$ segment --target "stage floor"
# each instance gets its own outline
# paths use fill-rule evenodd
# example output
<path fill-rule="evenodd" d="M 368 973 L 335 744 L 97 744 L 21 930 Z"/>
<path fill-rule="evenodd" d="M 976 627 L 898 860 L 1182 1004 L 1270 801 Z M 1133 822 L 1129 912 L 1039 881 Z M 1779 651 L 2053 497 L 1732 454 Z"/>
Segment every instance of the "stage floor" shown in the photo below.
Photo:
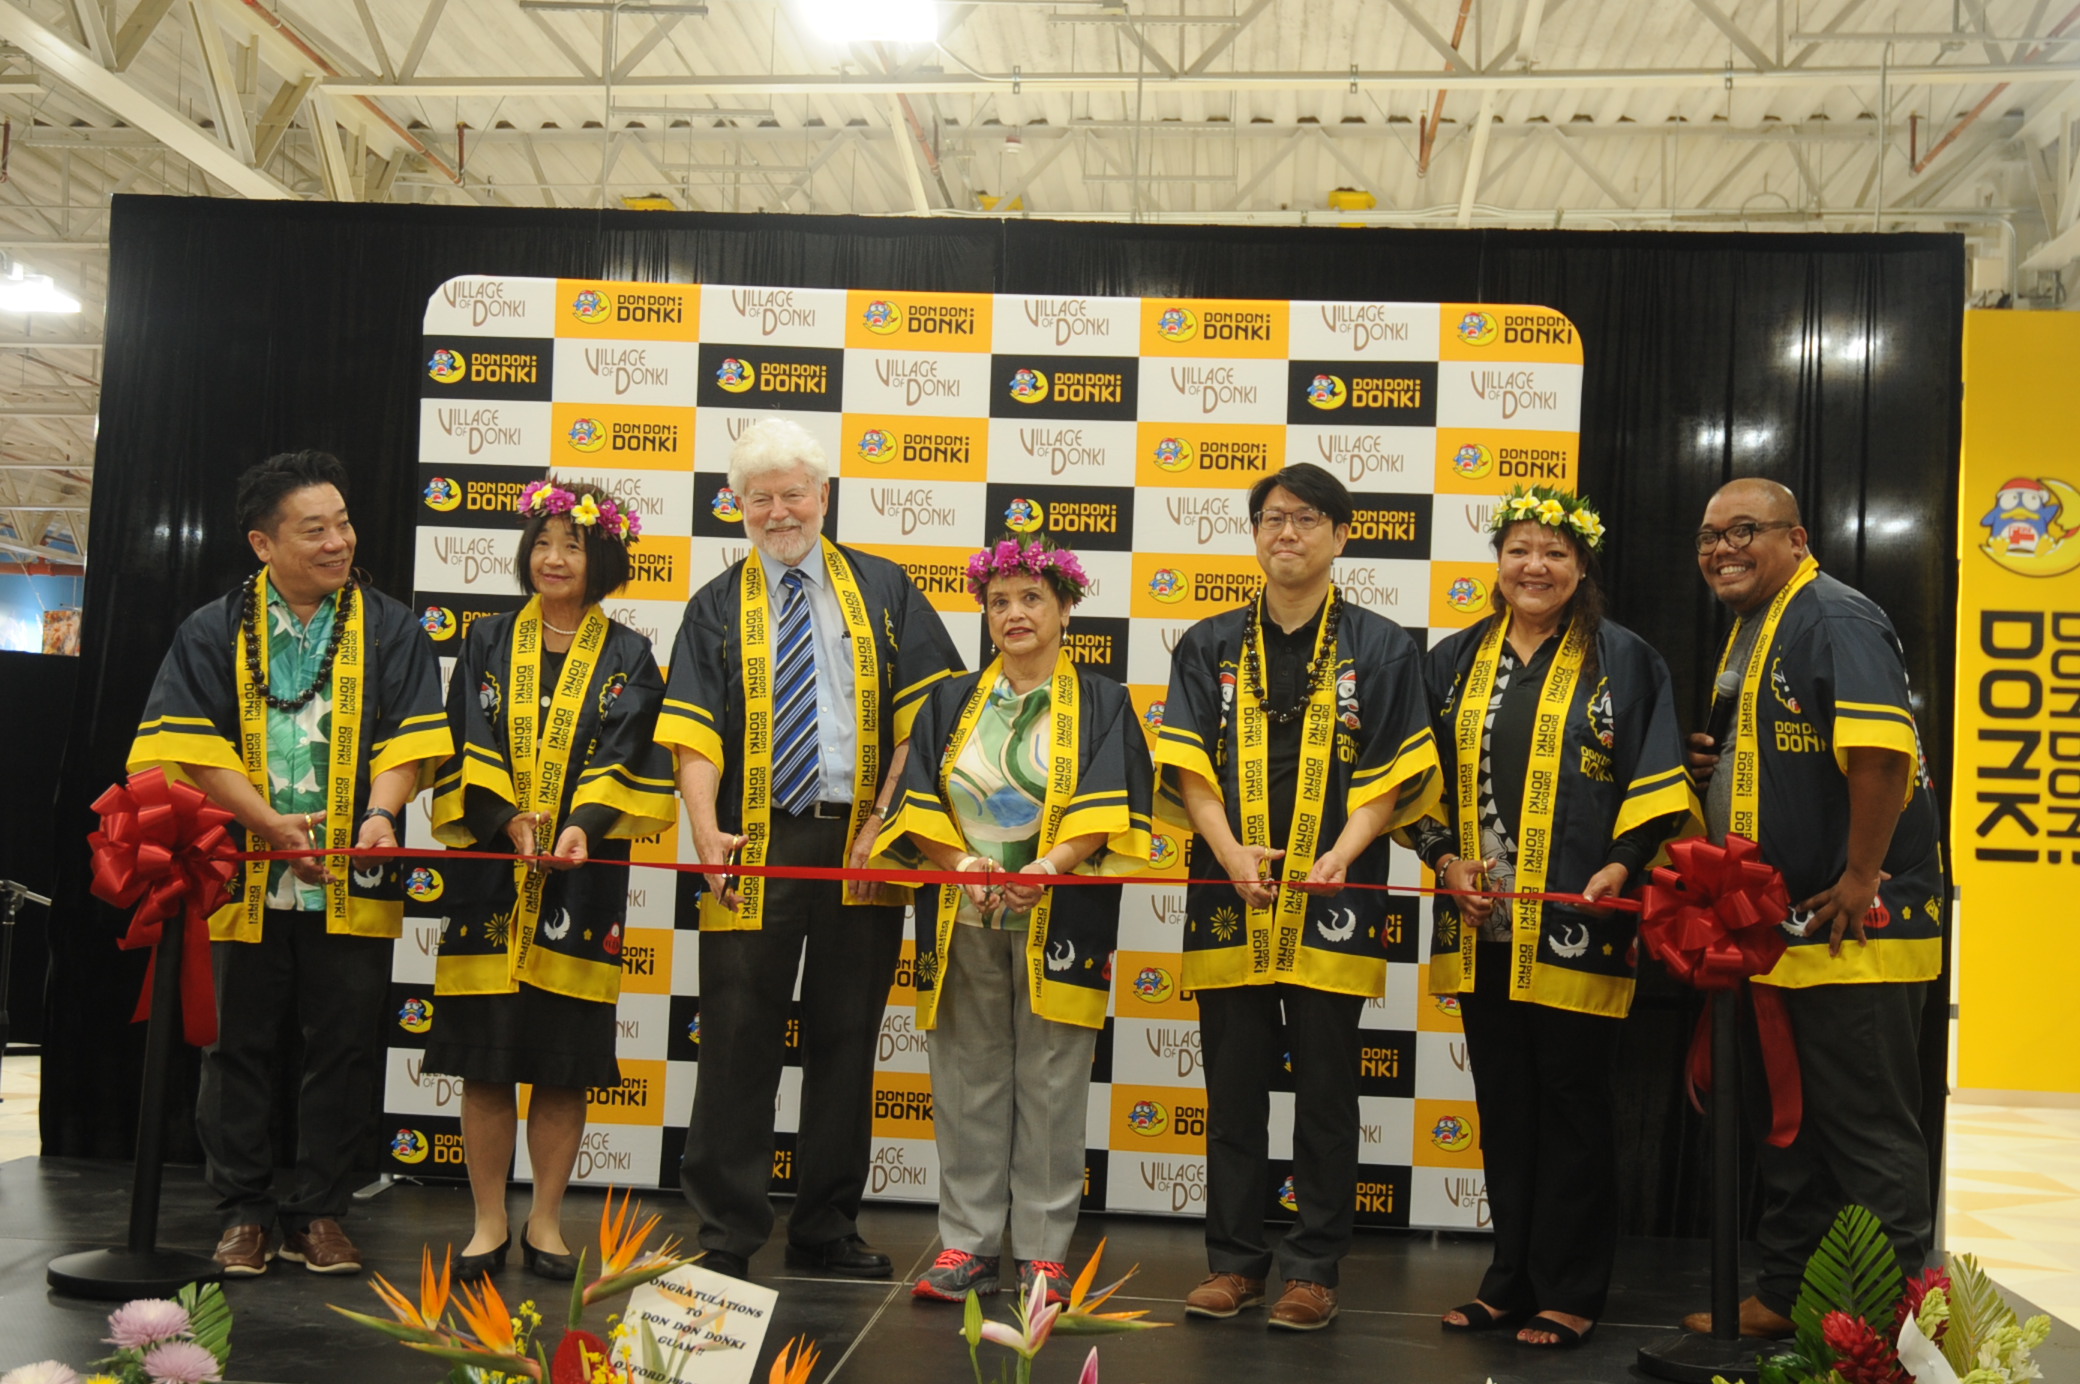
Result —
<path fill-rule="evenodd" d="M 1342 1315 L 1330 1328 L 1310 1334 L 1268 1332 L 1261 1310 L 1222 1323 L 1185 1320 L 1180 1299 L 1205 1273 L 1198 1223 L 1112 1215 L 1084 1218 L 1071 1255 L 1072 1270 L 1107 1236 L 1106 1268 L 1117 1274 L 1138 1261 L 1142 1269 L 1124 1294 L 1175 1328 L 1097 1341 L 1108 1384 L 1193 1384 L 1197 1381 L 1308 1379 L 1311 1384 L 1372 1384 L 1376 1380 L 1562 1384 L 1633 1379 L 1636 1349 L 1669 1333 L 1680 1314 L 1706 1305 L 1706 1246 L 1696 1242 L 1634 1240 L 1622 1244 L 1609 1314 L 1588 1344 L 1572 1352 L 1537 1352 L 1507 1337 L 1446 1334 L 1436 1323 L 1440 1311 L 1472 1295 L 1488 1253 L 1483 1237 L 1422 1232 L 1362 1232 L 1343 1270 Z M 45 1264 L 58 1253 L 121 1242 L 127 1220 L 128 1165 L 24 1157 L 0 1165 L 0 1370 L 52 1356 L 80 1368 L 103 1353 L 106 1305 L 56 1297 L 45 1286 Z M 814 1382 L 956 1384 L 971 1377 L 956 1307 L 915 1303 L 902 1283 L 867 1284 L 797 1275 L 782 1264 L 785 1200 L 773 1242 L 752 1261 L 753 1277 L 780 1292 L 778 1312 L 753 1378 L 763 1384 L 766 1363 L 788 1336 L 809 1335 L 824 1352 Z M 325 1303 L 381 1314 L 362 1277 L 327 1277 L 279 1260 L 266 1277 L 233 1283 L 233 1380 L 275 1383 L 421 1384 L 439 1377 L 439 1366 L 333 1315 Z M 462 1243 L 469 1230 L 469 1199 L 462 1187 L 397 1185 L 357 1207 L 348 1227 L 376 1271 L 415 1288 L 420 1244 Z M 930 1208 L 869 1206 L 861 1230 L 910 1280 L 939 1249 Z M 194 1169 L 170 1169 L 165 1190 L 161 1243 L 206 1252 L 216 1236 L 208 1195 Z M 2080 1379 L 2080 1332 L 2061 1323 L 2038 1356 L 2047 1379 Z M 1089 1344 L 1065 1338 L 1049 1345 L 1037 1374 L 1043 1381 L 1072 1381 Z M 532 1296 L 560 1302 L 562 1289 L 525 1275 L 515 1257 L 497 1283 L 509 1302 Z M 566 1232 L 587 1237 L 596 1226 L 601 1196 L 574 1190 L 567 1205 Z M 679 1197 L 658 1192 L 647 1199 L 671 1233 L 690 1236 L 694 1217 Z M 992 1316 L 1006 1317 L 1007 1295 L 990 1303 Z"/>

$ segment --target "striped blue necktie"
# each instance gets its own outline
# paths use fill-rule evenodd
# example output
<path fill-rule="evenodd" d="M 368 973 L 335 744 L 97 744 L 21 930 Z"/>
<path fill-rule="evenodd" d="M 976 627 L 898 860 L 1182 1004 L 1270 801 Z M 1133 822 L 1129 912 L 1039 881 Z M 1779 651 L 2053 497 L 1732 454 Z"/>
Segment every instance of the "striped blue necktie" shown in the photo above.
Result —
<path fill-rule="evenodd" d="M 815 805 L 820 795 L 820 759 L 816 721 L 816 675 L 811 622 L 803 575 L 798 568 L 789 568 L 781 579 L 785 590 L 778 626 L 778 649 L 773 680 L 776 688 L 773 768 L 774 802 L 787 811 L 799 813 Z"/>

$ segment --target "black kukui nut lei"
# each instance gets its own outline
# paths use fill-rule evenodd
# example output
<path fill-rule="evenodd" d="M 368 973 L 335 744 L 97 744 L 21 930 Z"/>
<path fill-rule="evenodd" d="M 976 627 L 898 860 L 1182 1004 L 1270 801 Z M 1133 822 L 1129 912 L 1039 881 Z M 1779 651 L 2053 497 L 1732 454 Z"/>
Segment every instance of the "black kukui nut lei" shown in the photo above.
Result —
<path fill-rule="evenodd" d="M 357 583 L 351 578 L 341 590 L 330 640 L 311 684 L 301 695 L 293 699 L 276 697 L 259 664 L 259 603 L 257 593 L 260 573 L 256 573 L 245 582 L 243 616 L 246 667 L 251 684 L 270 708 L 293 713 L 308 704 L 328 680 L 352 612 Z"/>
<path fill-rule="evenodd" d="M 1309 662 L 1305 683 L 1292 707 L 1280 709 L 1271 707 L 1257 653 L 1263 596 L 1249 604 L 1242 650 L 1242 671 L 1245 685 L 1269 720 L 1280 725 L 1288 724 L 1304 715 L 1313 696 L 1333 669 L 1342 602 L 1339 594 L 1332 584 L 1324 617 L 1326 625 L 1318 652 Z"/>

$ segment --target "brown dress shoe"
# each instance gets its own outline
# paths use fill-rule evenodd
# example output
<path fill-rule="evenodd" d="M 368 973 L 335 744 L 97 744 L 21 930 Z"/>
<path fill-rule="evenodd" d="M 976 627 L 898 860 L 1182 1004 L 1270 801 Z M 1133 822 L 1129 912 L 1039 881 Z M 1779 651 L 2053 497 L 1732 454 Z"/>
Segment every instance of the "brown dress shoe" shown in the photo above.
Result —
<path fill-rule="evenodd" d="M 1327 1286 L 1302 1280 L 1287 1280 L 1282 1296 L 1269 1313 L 1268 1327 L 1299 1331 L 1311 1331 L 1326 1326 L 1338 1313 L 1336 1289 Z"/>
<path fill-rule="evenodd" d="M 1795 1335 L 1796 1327 L 1792 1321 L 1764 1305 L 1756 1296 L 1750 1296 L 1741 1302 L 1739 1308 L 1739 1330 L 1742 1337 L 1761 1339 L 1782 1339 Z M 1709 1310 L 1690 1314 L 1683 1319 L 1682 1326 L 1686 1331 L 1708 1336 L 1713 1330 L 1712 1315 Z"/>
<path fill-rule="evenodd" d="M 319 1218 L 311 1221 L 304 1231 L 287 1233 L 280 1253 L 282 1258 L 302 1263 L 312 1272 L 326 1274 L 358 1273 L 362 1266 L 359 1251 L 341 1228 L 337 1221 L 329 1218 Z"/>
<path fill-rule="evenodd" d="M 1187 1315 L 1212 1319 L 1232 1318 L 1245 1308 L 1263 1304 L 1265 1280 L 1248 1278 L 1238 1274 L 1217 1272 L 1210 1275 L 1188 1294 L 1185 1303 Z"/>
<path fill-rule="evenodd" d="M 266 1272 L 268 1261 L 274 1257 L 266 1228 L 256 1222 L 231 1227 L 225 1231 L 212 1256 L 227 1277 L 245 1277 L 258 1276 Z"/>

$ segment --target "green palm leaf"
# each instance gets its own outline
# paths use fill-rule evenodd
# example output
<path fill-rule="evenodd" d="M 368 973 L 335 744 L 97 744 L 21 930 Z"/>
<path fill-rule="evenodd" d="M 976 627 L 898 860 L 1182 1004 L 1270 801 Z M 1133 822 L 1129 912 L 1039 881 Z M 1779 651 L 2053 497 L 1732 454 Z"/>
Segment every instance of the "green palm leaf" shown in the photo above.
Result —
<path fill-rule="evenodd" d="M 1892 1312 L 1905 1287 L 1893 1249 L 1879 1220 L 1866 1208 L 1851 1205 L 1841 1211 L 1806 1266 L 1798 1298 L 1791 1313 L 1801 1353 L 1815 1361 L 1833 1361 L 1834 1353 L 1826 1344 L 1822 1323 L 1828 1312 L 1837 1311 L 1877 1324 L 1889 1325 Z"/>
<path fill-rule="evenodd" d="M 190 1333 L 195 1342 L 211 1352 L 221 1368 L 228 1367 L 231 1351 L 230 1336 L 232 1316 L 228 1301 L 218 1284 L 187 1284 L 176 1294 L 176 1300 L 189 1313 Z"/>
<path fill-rule="evenodd" d="M 2014 1321 L 2014 1313 L 1972 1255 L 1960 1254 L 1950 1260 L 1950 1325 L 1940 1344 L 1944 1355 L 1961 1377 L 1974 1368 L 1978 1351 L 1997 1328 Z"/>

